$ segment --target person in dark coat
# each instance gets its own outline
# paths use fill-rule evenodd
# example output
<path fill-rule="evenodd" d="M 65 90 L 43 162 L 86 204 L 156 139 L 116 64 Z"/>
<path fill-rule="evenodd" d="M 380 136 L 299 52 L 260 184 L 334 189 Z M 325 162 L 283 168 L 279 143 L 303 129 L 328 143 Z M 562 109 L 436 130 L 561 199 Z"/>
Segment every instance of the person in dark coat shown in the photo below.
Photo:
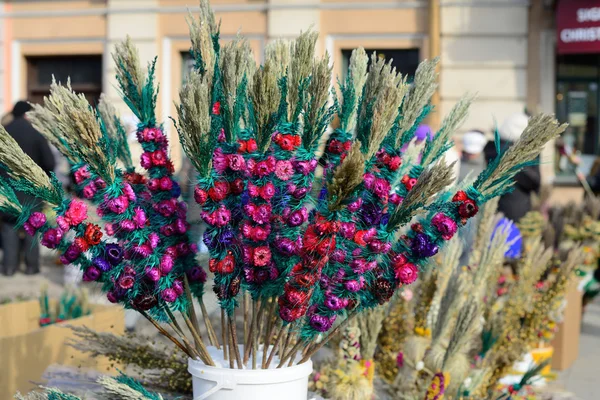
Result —
<path fill-rule="evenodd" d="M 535 165 L 527 166 L 515 175 L 515 183 L 512 192 L 502 195 L 499 201 L 498 211 L 502 212 L 505 217 L 517 223 L 525 214 L 531 210 L 531 193 L 539 193 L 541 182 L 541 176 L 539 162 Z M 512 115 L 505 120 L 498 130 L 500 138 L 500 144 L 501 152 L 505 152 L 521 135 L 525 129 L 528 123 L 528 117 L 523 113 L 518 113 Z M 488 163 L 497 156 L 494 142 L 490 140 L 484 149 L 485 158 Z"/>
<path fill-rule="evenodd" d="M 31 104 L 20 100 L 15 105 L 12 112 L 13 120 L 5 126 L 6 131 L 14 138 L 24 152 L 48 174 L 55 168 L 55 161 L 47 141 L 31 124 L 26 117 L 26 113 L 31 110 Z M 21 252 L 25 253 L 26 274 L 35 274 L 39 272 L 39 248 L 36 240 L 23 232 L 15 228 L 16 219 L 7 215 L 2 215 L 2 225 L 0 229 L 4 251 L 1 273 L 8 276 L 13 275 L 19 268 Z M 41 209 L 41 205 L 30 196 L 18 192 L 17 196 L 23 204 L 36 204 L 36 209 Z"/>

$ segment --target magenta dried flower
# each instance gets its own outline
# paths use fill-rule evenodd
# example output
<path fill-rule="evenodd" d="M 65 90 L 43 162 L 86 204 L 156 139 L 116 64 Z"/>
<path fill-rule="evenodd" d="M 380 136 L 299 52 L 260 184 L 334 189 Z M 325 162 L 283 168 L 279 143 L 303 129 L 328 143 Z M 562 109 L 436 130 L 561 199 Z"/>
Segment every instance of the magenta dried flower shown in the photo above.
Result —
<path fill-rule="evenodd" d="M 148 268 L 146 271 L 146 276 L 149 280 L 153 282 L 157 282 L 160 280 L 161 274 L 160 270 L 157 268 Z"/>
<path fill-rule="evenodd" d="M 41 244 L 46 247 L 52 249 L 56 248 L 61 241 L 63 235 L 61 230 L 55 228 L 51 228 L 46 230 L 42 236 Z"/>
<path fill-rule="evenodd" d="M 95 281 L 99 279 L 101 275 L 101 271 L 97 268 L 94 266 L 89 266 L 83 275 L 83 280 L 86 281 Z"/>
<path fill-rule="evenodd" d="M 335 315 L 328 317 L 316 314 L 315 314 L 310 317 L 310 324 L 316 331 L 321 332 L 325 332 L 329 330 L 335 321 L 336 317 Z"/>
<path fill-rule="evenodd" d="M 167 288 L 162 291 L 161 294 L 162 299 L 167 302 L 174 302 L 177 298 L 178 297 L 176 291 L 170 288 Z"/>
<path fill-rule="evenodd" d="M 126 290 L 131 289 L 134 285 L 135 280 L 133 276 L 129 275 L 123 275 L 118 279 L 117 283 L 118 287 L 124 290 Z"/>
<path fill-rule="evenodd" d="M 431 224 L 439 231 L 442 236 L 443 240 L 450 240 L 454 235 L 457 231 L 458 227 L 456 223 L 453 219 L 442 213 L 437 213 L 431 220 Z"/>

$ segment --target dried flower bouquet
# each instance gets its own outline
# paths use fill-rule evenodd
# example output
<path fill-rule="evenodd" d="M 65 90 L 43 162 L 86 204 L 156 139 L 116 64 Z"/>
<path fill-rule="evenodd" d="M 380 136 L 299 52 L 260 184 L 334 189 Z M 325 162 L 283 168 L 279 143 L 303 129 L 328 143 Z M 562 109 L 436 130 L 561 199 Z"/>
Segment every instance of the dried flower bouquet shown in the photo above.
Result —
<path fill-rule="evenodd" d="M 564 130 L 551 116 L 534 116 L 518 142 L 492 162 L 471 186 L 438 196 L 452 180 L 451 168 L 443 160 L 444 152 L 451 147 L 451 135 L 465 117 L 471 97 L 464 98 L 449 114 L 435 138 L 426 144 L 420 162 L 404 158 L 403 149 L 431 108 L 429 101 L 436 87 L 436 60 L 421 63 L 412 84 L 376 54 L 369 60 L 363 49 L 353 51 L 347 76 L 339 85 L 339 93 L 330 89 L 331 71 L 329 57 L 314 58 L 317 35 L 308 31 L 290 44 L 278 40 L 268 46 L 264 65 L 257 67 L 247 42 L 240 37 L 221 47 L 218 27 L 207 1 L 202 0 L 199 20 L 189 19 L 195 68 L 180 93 L 176 126 L 183 149 L 199 174 L 194 198 L 202 207 L 201 218 L 209 225 L 203 239 L 210 251 L 209 269 L 214 275 L 214 290 L 221 306 L 222 339 L 217 338 L 202 301 L 206 274 L 196 261 L 196 245 L 189 240 L 186 205 L 180 200 L 180 188 L 173 175 L 166 134 L 155 113 L 158 89 L 154 77 L 154 61 L 145 70 L 139 63 L 137 52 L 129 40 L 119 43 L 113 56 L 123 99 L 139 120 L 137 139 L 144 151 L 139 162 L 145 174 L 135 172 L 120 123 L 105 103 L 94 110 L 67 85 L 53 84 L 50 96 L 30 114 L 34 125 L 73 163 L 81 197 L 95 203 L 105 229 L 88 222 L 86 202 L 65 196 L 55 178 L 46 176 L 19 148 L 6 132 L 0 130 L 0 159 L 10 178 L 2 184 L 2 209 L 20 216 L 20 223 L 30 234 L 39 234 L 43 245 L 59 250 L 63 262 L 79 265 L 86 280 L 101 282 L 109 300 L 140 312 L 189 356 L 214 366 L 209 345 L 224 349 L 231 367 L 269 368 L 276 354 L 279 367 L 305 361 L 357 314 L 388 302 L 398 288 L 416 281 L 420 269 L 487 201 L 510 190 L 515 173 L 533 161 L 545 144 Z M 28 193 L 54 206 L 58 217 L 53 222 L 17 202 L 12 188 Z M 209 337 L 202 338 L 192 299 L 199 299 Z M 237 333 L 236 309 L 244 303 L 245 331 L 241 339 Z M 325 163 L 322 178 L 316 174 L 319 158 Z M 326 135 L 334 116 L 338 120 L 332 134 Z M 180 326 L 176 314 L 186 322 Z"/>

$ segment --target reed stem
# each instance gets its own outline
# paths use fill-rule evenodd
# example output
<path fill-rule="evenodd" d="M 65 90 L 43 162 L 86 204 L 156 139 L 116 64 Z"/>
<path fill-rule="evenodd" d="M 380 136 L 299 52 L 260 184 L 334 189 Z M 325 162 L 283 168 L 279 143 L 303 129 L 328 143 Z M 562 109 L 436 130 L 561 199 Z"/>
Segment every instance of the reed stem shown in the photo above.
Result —
<path fill-rule="evenodd" d="M 273 299 L 268 316 L 268 322 L 264 340 L 263 349 L 262 367 L 264 370 L 267 357 L 267 352 L 271 344 L 271 339 L 275 322 L 275 320 L 272 315 L 275 309 L 275 302 Z"/>
<path fill-rule="evenodd" d="M 349 313 L 348 317 L 337 326 L 333 330 L 329 332 L 325 338 L 318 343 L 314 344 L 310 350 L 306 353 L 299 363 L 300 364 L 307 361 L 313 355 L 325 344 L 333 337 L 339 333 L 342 329 L 346 327 L 349 323 L 358 313 L 355 311 Z"/>
<path fill-rule="evenodd" d="M 205 325 L 206 325 L 208 337 L 210 342 L 212 346 L 214 346 L 218 349 L 220 349 L 220 345 L 215 331 L 211 322 L 205 305 L 201 297 L 199 301 Z"/>
<path fill-rule="evenodd" d="M 190 331 L 196 342 L 197 348 L 206 358 L 209 366 L 215 366 L 214 362 L 208 351 L 205 344 L 197 331 L 193 325 L 192 321 L 190 319 L 186 314 L 182 312 L 183 317 Z"/>
<path fill-rule="evenodd" d="M 258 355 L 258 342 L 262 331 L 263 323 L 262 315 L 264 314 L 265 302 L 261 302 L 255 324 L 256 331 L 253 335 L 253 340 L 252 344 L 253 348 L 252 361 L 253 369 L 256 369 L 256 362 Z"/>
<path fill-rule="evenodd" d="M 288 365 L 288 367 L 291 367 L 293 364 L 296 358 L 298 351 L 299 350 L 297 350 L 293 352 L 291 357 L 290 358 Z"/>
<path fill-rule="evenodd" d="M 245 341 L 249 336 L 249 332 L 251 321 L 250 309 L 250 305 L 249 292 L 244 292 L 243 295 L 243 314 L 244 328 L 243 332 L 244 336 L 243 335 Z M 248 343 L 244 341 L 244 350 Z"/>
<path fill-rule="evenodd" d="M 289 329 L 289 325 L 284 325 L 280 330 L 274 343 L 270 353 L 269 354 L 267 361 L 263 365 L 263 369 L 268 369 L 270 365 L 275 353 L 278 351 L 278 347 L 281 342 L 282 337 L 285 335 L 285 330 Z M 281 352 L 280 350 L 280 354 L 281 356 Z"/>
<path fill-rule="evenodd" d="M 225 317 L 225 313 L 223 309 L 221 309 L 221 334 L 223 346 L 223 354 L 224 360 L 228 360 L 228 345 L 226 344 L 229 342 L 225 339 L 228 337 L 227 332 L 227 322 Z"/>
<path fill-rule="evenodd" d="M 287 354 L 282 357 L 279 364 L 277 368 L 281 368 L 289 359 L 291 355 L 298 351 L 303 345 L 307 345 L 307 344 L 304 340 L 299 340 L 296 344 Z M 297 364 L 300 364 L 304 361 L 301 361 Z"/>
<path fill-rule="evenodd" d="M 152 323 L 159 332 L 170 340 L 181 350 L 189 357 L 193 359 L 196 357 L 190 353 L 181 342 L 180 342 L 168 332 L 149 315 L 145 311 L 137 310 L 141 314 L 150 322 Z"/>
<path fill-rule="evenodd" d="M 244 361 L 244 365 L 247 363 L 251 353 L 253 341 L 252 338 L 254 334 L 256 323 L 256 312 L 258 305 L 258 300 L 256 301 L 252 300 L 252 310 L 253 308 L 251 322 L 249 329 L 248 336 L 244 338 L 244 355 L 243 359 Z"/>
<path fill-rule="evenodd" d="M 206 364 L 207 361 L 194 346 L 193 347 L 181 329 L 171 311 L 166 306 L 165 308 L 171 321 L 166 322 L 172 327 L 173 331 L 177 333 L 184 344 L 190 351 L 190 352 L 194 354 Z"/>
<path fill-rule="evenodd" d="M 237 336 L 237 328 L 235 322 L 235 310 L 233 314 L 233 315 L 229 317 L 229 326 L 231 334 L 233 349 L 236 361 L 239 369 L 243 369 L 243 366 L 239 350 Z M 232 350 L 230 348 L 230 354 Z M 229 357 L 233 359 L 233 356 Z"/>
<path fill-rule="evenodd" d="M 235 364 L 234 366 L 235 361 L 234 357 L 235 351 L 233 347 L 233 338 L 229 331 L 227 333 L 228 342 L 229 348 L 229 359 L 230 369 L 235 369 Z M 230 331 L 231 331 L 231 320 L 228 316 L 227 321 L 227 325 Z"/>
<path fill-rule="evenodd" d="M 203 345 L 203 340 L 202 336 L 200 332 L 199 324 L 196 313 L 191 292 L 189 287 L 189 283 L 186 275 L 184 273 L 184 287 L 186 298 L 188 302 L 189 306 L 188 311 L 188 315 L 200 341 Z M 194 339 L 196 343 L 196 347 L 199 347 L 198 339 L 194 335 Z"/>

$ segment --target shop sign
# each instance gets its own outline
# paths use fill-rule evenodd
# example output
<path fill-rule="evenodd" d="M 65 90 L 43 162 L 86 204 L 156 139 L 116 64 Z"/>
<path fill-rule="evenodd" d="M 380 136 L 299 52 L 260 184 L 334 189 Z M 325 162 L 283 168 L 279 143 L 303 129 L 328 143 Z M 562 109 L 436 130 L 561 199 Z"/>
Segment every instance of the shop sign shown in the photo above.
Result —
<path fill-rule="evenodd" d="M 600 53 L 600 1 L 596 0 L 560 0 L 556 13 L 557 23 L 557 50 L 559 54 L 586 53 Z"/>

